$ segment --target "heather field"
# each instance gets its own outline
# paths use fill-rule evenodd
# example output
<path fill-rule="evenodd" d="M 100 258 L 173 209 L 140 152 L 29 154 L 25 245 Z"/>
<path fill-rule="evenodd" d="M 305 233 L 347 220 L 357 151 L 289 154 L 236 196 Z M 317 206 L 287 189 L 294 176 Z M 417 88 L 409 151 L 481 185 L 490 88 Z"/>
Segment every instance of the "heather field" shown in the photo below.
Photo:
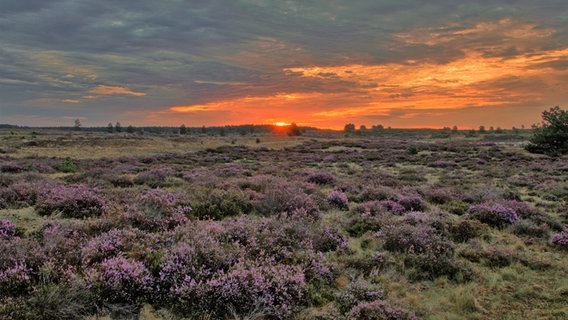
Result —
<path fill-rule="evenodd" d="M 529 132 L 478 133 L 442 130 L 384 130 L 378 133 L 345 136 L 343 132 L 310 131 L 294 138 L 284 134 L 200 135 L 103 133 L 21 128 L 0 130 L 0 319 L 497 319 L 568 319 L 568 159 L 530 154 L 522 148 Z"/>

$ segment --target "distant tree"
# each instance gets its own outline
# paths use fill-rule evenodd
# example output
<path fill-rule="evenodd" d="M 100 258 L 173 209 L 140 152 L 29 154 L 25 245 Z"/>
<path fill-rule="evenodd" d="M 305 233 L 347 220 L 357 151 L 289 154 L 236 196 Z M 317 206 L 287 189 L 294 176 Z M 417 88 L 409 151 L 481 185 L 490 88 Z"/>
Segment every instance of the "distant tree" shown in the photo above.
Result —
<path fill-rule="evenodd" d="M 530 152 L 535 153 L 546 154 L 552 156 L 556 156 L 568 153 L 568 110 L 563 110 L 558 106 L 542 112 L 542 121 L 540 124 L 536 124 L 532 126 L 533 134 L 530 140 L 530 142 L 525 148 Z"/>
<path fill-rule="evenodd" d="M 80 131 L 82 126 L 80 119 L 75 119 L 74 124 L 74 131 Z"/>
<path fill-rule="evenodd" d="M 367 127 L 365 125 L 361 125 L 359 129 L 359 130 L 363 132 L 366 131 L 367 131 Z"/>
<path fill-rule="evenodd" d="M 117 121 L 115 125 L 115 131 L 120 133 L 121 131 L 122 133 L 122 127 L 120 123 L 120 122 Z"/>
<path fill-rule="evenodd" d="M 226 131 L 225 127 L 221 127 L 219 131 L 220 136 L 224 137 L 225 135 L 226 137 Z"/>
<path fill-rule="evenodd" d="M 502 134 L 504 132 L 502 128 L 498 126 L 495 130 L 495 133 L 498 134 Z"/>
<path fill-rule="evenodd" d="M 512 128 L 512 133 L 515 134 L 519 134 L 520 132 L 520 130 L 514 126 Z"/>
<path fill-rule="evenodd" d="M 297 123 L 292 122 L 288 129 L 288 133 L 287 131 L 288 136 L 300 136 L 301 134 L 301 132 L 299 128 L 296 124 Z"/>
<path fill-rule="evenodd" d="M 478 131 L 480 132 L 478 133 L 486 133 L 486 129 L 485 126 L 481 125 L 483 126 L 480 126 Z"/>
<path fill-rule="evenodd" d="M 345 125 L 344 130 L 346 133 L 350 133 L 355 132 L 356 129 L 354 124 L 350 123 L 349 123 Z"/>
<path fill-rule="evenodd" d="M 378 125 L 373 125 L 372 127 L 372 131 L 380 131 L 384 130 L 384 126 L 380 124 Z"/>
<path fill-rule="evenodd" d="M 114 131 L 114 129 L 112 123 L 109 122 L 108 126 L 107 124 L 107 132 L 109 133 L 113 133 Z"/>
<path fill-rule="evenodd" d="M 187 133 L 187 129 L 185 125 L 186 124 L 182 124 L 179 129 L 179 134 L 182 135 L 188 134 Z"/>
<path fill-rule="evenodd" d="M 455 133 L 457 133 L 459 130 L 457 125 L 455 125 L 452 127 L 452 131 Z"/>
<path fill-rule="evenodd" d="M 492 126 L 490 126 L 489 130 L 490 132 L 494 132 L 494 127 Z"/>
<path fill-rule="evenodd" d="M 135 132 L 135 128 L 131 125 L 129 125 L 126 130 L 127 133 L 133 133 Z"/>
<path fill-rule="evenodd" d="M 201 129 L 201 133 L 204 134 L 208 133 L 207 132 L 207 129 L 205 125 L 203 125 Z"/>

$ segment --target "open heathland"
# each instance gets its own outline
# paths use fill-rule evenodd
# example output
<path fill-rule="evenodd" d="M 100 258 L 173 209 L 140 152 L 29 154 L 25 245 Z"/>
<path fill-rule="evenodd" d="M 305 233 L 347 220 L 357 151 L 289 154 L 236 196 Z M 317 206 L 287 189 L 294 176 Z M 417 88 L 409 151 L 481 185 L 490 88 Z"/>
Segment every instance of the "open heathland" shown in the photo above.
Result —
<path fill-rule="evenodd" d="M 0 319 L 140 318 L 147 319 L 568 319 L 568 159 L 531 154 L 523 149 L 527 132 L 478 133 L 442 130 L 386 130 L 370 133 L 355 133 L 308 131 L 297 137 L 276 133 L 220 135 L 133 134 L 14 128 L 0 131 Z"/>

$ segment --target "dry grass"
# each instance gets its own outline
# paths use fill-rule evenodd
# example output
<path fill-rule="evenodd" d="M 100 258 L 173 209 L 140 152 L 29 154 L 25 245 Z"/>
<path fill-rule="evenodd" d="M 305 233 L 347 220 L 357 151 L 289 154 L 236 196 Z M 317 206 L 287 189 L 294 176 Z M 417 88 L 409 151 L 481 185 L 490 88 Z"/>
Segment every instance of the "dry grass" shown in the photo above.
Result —
<path fill-rule="evenodd" d="M 281 149 L 299 144 L 311 138 L 301 137 L 290 137 L 280 134 L 232 135 L 225 136 L 189 135 L 184 136 L 148 134 L 143 135 L 120 133 L 111 134 L 105 133 L 79 132 L 73 132 L 50 129 L 13 129 L 13 136 L 9 130 L 0 130 L 0 149 L 8 151 L 11 157 L 32 157 L 37 156 L 82 159 L 127 156 L 139 156 L 170 152 L 184 153 L 229 145 L 235 145 L 251 147 L 265 147 L 271 149 Z"/>

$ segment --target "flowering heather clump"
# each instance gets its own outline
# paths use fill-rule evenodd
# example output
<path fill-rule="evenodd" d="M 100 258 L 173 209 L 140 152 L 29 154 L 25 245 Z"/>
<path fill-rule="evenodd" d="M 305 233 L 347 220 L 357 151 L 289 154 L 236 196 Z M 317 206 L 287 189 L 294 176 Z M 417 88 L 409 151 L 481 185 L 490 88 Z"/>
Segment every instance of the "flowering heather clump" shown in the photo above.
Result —
<path fill-rule="evenodd" d="M 168 183 L 166 178 L 174 176 L 176 172 L 173 168 L 169 167 L 157 167 L 159 168 L 154 168 L 150 170 L 139 173 L 134 179 L 134 183 L 139 184 L 145 184 L 153 188 L 167 186 Z"/>
<path fill-rule="evenodd" d="M 4 269 L 0 269 L 0 291 L 4 294 L 17 294 L 22 293 L 29 289 L 31 282 L 30 273 L 31 269 L 29 268 L 24 260 L 18 260 L 11 266 Z"/>
<path fill-rule="evenodd" d="M 113 229 L 88 241 L 82 249 L 82 255 L 83 263 L 87 265 L 97 263 L 105 259 L 105 258 L 117 256 L 125 252 L 127 248 L 138 241 L 135 229 Z"/>
<path fill-rule="evenodd" d="M 308 176 L 307 181 L 311 183 L 322 185 L 330 185 L 335 184 L 336 180 L 335 176 L 331 173 L 327 172 L 315 172 L 317 173 L 312 173 Z"/>
<path fill-rule="evenodd" d="M 342 234 L 339 230 L 328 226 L 324 226 L 315 232 L 313 234 L 311 242 L 313 242 L 313 246 L 315 250 L 324 252 L 329 251 L 334 251 L 340 249 L 344 249 L 348 247 L 348 240 L 346 236 Z"/>
<path fill-rule="evenodd" d="M 392 200 L 381 200 L 380 202 L 379 200 L 379 205 L 391 213 L 398 215 L 400 215 L 405 212 L 407 211 L 406 207 L 401 204 L 396 202 Z"/>
<path fill-rule="evenodd" d="M 402 309 L 394 308 L 390 306 L 384 301 L 377 300 L 372 302 L 362 302 L 355 306 L 350 311 L 347 315 L 347 319 L 352 320 L 415 320 L 419 319 L 414 312 Z"/>
<path fill-rule="evenodd" d="M 104 212 L 106 205 L 105 201 L 86 186 L 82 185 L 72 185 L 68 186 L 62 185 L 55 185 L 48 192 L 39 195 L 36 206 L 36 212 L 41 215 L 50 215 L 54 213 L 61 213 L 62 217 L 69 218 L 82 218 L 94 216 L 99 216 Z"/>
<path fill-rule="evenodd" d="M 73 264 L 78 265 L 81 261 L 81 254 L 82 248 L 86 241 L 86 235 L 80 229 L 80 225 L 75 225 L 53 222 L 47 222 L 40 230 L 39 235 L 41 236 L 40 241 L 45 256 L 56 260 L 60 264 Z"/>
<path fill-rule="evenodd" d="M 552 237 L 552 244 L 562 249 L 567 250 L 568 250 L 568 228 L 565 228 L 561 233 L 557 234 Z"/>
<path fill-rule="evenodd" d="M 152 291 L 153 283 L 153 277 L 145 266 L 140 262 L 122 257 L 113 257 L 105 260 L 94 268 L 86 269 L 85 279 L 89 288 L 93 288 L 98 291 L 99 296 L 103 301 L 113 303 L 137 303 L 141 301 Z"/>
<path fill-rule="evenodd" d="M 347 312 L 359 303 L 362 302 L 369 302 L 382 299 L 384 296 L 384 290 L 377 285 L 371 283 L 364 279 L 361 277 L 349 284 L 346 291 L 339 297 L 340 310 Z"/>
<path fill-rule="evenodd" d="M 384 242 L 383 247 L 390 251 L 396 252 L 417 254 L 431 251 L 435 248 L 445 248 L 445 251 L 453 252 L 452 247 L 448 242 L 446 242 L 437 234 L 435 229 L 430 226 L 421 225 L 400 224 L 402 225 L 389 225 L 382 229 L 378 234 L 379 238 L 382 238 Z"/>
<path fill-rule="evenodd" d="M 189 201 L 185 195 L 178 193 L 168 192 L 161 189 L 151 189 L 139 197 L 138 201 L 140 209 L 147 214 L 156 216 L 165 215 L 170 215 L 175 213 L 188 214 L 190 213 L 192 209 L 189 205 Z"/>
<path fill-rule="evenodd" d="M 421 211 L 425 209 L 426 208 L 426 204 L 422 197 L 418 195 L 400 195 L 398 196 L 398 200 L 397 202 L 401 205 L 408 211 Z"/>
<path fill-rule="evenodd" d="M 513 208 L 507 207 L 501 204 L 482 204 L 478 205 L 474 205 L 470 207 L 467 213 L 467 217 L 472 218 L 487 224 L 493 227 L 501 228 L 507 225 L 513 224 L 519 221 L 520 217 Z"/>
<path fill-rule="evenodd" d="M 300 209 L 305 209 L 309 215 L 315 215 L 319 213 L 319 209 L 310 195 L 307 194 L 300 189 L 287 184 L 281 185 L 277 184 L 270 187 L 265 192 L 263 197 L 257 202 L 257 210 L 265 215 L 269 215 L 287 213 Z"/>
<path fill-rule="evenodd" d="M 4 219 L 0 219 L 0 240 L 7 240 L 11 239 L 16 236 L 16 226 L 10 220 Z"/>
<path fill-rule="evenodd" d="M 264 314 L 280 319 L 286 318 L 291 315 L 303 300 L 305 289 L 305 282 L 304 275 L 300 267 L 280 264 L 270 261 L 249 262 L 241 261 L 234 265 L 227 271 L 219 271 L 209 280 L 205 282 L 198 282 L 186 276 L 183 284 L 176 291 L 179 301 L 194 308 L 205 308 L 221 318 L 235 312 L 240 315 L 245 315 L 256 310 L 260 310 Z"/>
<path fill-rule="evenodd" d="M 333 190 L 328 196 L 327 199 L 330 204 L 342 210 L 348 210 L 349 208 L 349 202 L 347 197 L 345 193 L 341 191 L 337 190 Z"/>

